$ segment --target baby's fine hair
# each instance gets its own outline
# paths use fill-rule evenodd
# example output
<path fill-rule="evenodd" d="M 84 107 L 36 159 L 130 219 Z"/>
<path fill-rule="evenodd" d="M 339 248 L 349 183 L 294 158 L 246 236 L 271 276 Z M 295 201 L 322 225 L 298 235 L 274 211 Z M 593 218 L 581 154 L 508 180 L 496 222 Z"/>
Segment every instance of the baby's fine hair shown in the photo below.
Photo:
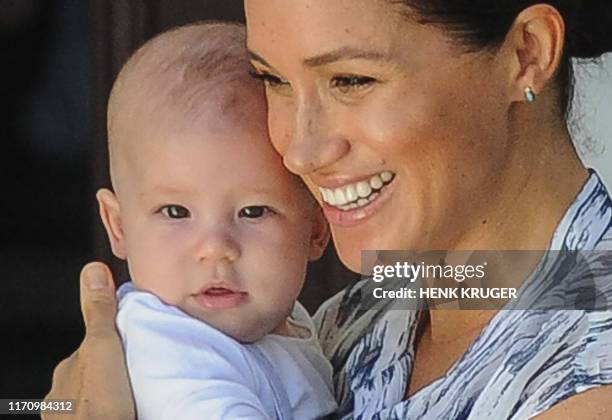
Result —
<path fill-rule="evenodd" d="M 248 78 L 249 64 L 246 46 L 246 31 L 242 23 L 202 22 L 177 28 L 161 34 L 148 41 L 131 56 L 118 75 L 111 92 L 108 107 L 108 125 L 109 149 L 112 160 L 113 150 L 113 138 L 120 123 L 131 122 L 134 117 L 143 113 L 163 114 L 169 106 L 180 109 L 181 118 L 196 118 L 207 94 L 216 86 Z"/>

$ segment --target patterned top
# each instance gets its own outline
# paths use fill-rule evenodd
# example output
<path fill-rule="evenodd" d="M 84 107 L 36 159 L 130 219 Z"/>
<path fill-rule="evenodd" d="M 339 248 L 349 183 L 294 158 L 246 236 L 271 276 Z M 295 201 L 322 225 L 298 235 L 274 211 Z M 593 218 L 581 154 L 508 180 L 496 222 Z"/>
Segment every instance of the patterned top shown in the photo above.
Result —
<path fill-rule="evenodd" d="M 315 317 L 322 346 L 333 367 L 339 418 L 348 419 L 503 420 L 522 420 L 531 418 L 574 395 L 592 388 L 612 384 L 612 252 L 599 252 L 595 280 L 607 306 L 602 310 L 500 310 L 467 351 L 445 374 L 403 401 L 414 363 L 417 328 L 423 316 L 422 312 L 398 309 L 399 300 L 372 298 L 373 282 L 365 280 L 357 283 L 327 301 L 317 312 Z M 553 236 L 550 249 L 576 251 L 612 251 L 612 201 L 603 183 L 595 172 L 591 172 L 589 179 L 562 219 Z M 565 261 L 538 267 L 549 277 L 557 279 L 568 269 Z"/>

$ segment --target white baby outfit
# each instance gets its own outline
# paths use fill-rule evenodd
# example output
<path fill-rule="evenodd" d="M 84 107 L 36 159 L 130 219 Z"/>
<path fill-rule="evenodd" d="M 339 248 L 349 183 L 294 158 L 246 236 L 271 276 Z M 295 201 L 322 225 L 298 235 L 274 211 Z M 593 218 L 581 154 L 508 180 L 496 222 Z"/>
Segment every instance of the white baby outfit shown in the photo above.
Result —
<path fill-rule="evenodd" d="M 306 339 L 269 334 L 251 345 L 241 343 L 175 307 L 167 305 L 152 294 L 137 290 L 132 283 L 126 283 L 118 290 L 119 306 L 117 325 L 124 345 L 129 374 L 136 403 L 137 415 L 140 420 L 241 419 L 275 419 L 279 418 L 314 419 L 333 413 L 336 407 L 332 387 L 332 368 L 322 352 L 312 320 L 304 308 L 296 302 L 291 320 L 309 333 Z"/>

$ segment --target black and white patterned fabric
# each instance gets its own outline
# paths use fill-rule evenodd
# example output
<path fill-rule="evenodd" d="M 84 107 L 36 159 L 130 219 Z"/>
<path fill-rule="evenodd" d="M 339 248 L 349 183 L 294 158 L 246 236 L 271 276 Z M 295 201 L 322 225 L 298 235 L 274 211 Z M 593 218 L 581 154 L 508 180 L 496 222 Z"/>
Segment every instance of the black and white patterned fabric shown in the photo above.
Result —
<path fill-rule="evenodd" d="M 594 282 L 598 285 L 599 299 L 607 303 L 599 310 L 542 309 L 526 310 L 500 310 L 465 354 L 442 376 L 407 399 L 403 399 L 414 363 L 417 328 L 424 313 L 399 309 L 400 302 L 390 299 L 376 299 L 372 297 L 373 282 L 364 280 L 353 285 L 324 303 L 315 316 L 322 348 L 334 367 L 334 382 L 339 405 L 338 418 L 366 420 L 373 419 L 476 420 L 522 420 L 531 418 L 549 409 L 558 403 L 591 388 L 612 385 L 612 262 L 612 220 L 612 201 L 603 183 L 595 172 L 591 171 L 590 177 L 562 219 L 552 238 L 550 249 L 564 251 L 598 251 L 589 254 L 597 258 Z M 540 264 L 538 279 L 561 279 L 566 272 L 572 270 L 572 263 L 559 258 L 555 263 Z M 538 289 L 532 278 L 522 286 Z"/>

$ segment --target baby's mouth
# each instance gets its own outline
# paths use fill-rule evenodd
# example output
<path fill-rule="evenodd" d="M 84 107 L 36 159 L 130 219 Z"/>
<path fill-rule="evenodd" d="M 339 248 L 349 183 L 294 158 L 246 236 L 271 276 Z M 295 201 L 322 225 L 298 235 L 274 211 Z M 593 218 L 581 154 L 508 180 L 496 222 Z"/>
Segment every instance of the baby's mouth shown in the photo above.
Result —
<path fill-rule="evenodd" d="M 331 189 L 327 188 L 319 187 L 321 194 L 322 200 L 329 205 L 344 211 L 352 210 L 366 206 L 377 198 L 381 190 L 395 179 L 395 173 L 388 171 L 384 171 L 370 177 L 369 179 Z"/>
<path fill-rule="evenodd" d="M 232 288 L 216 285 L 218 286 L 211 286 L 201 289 L 194 297 L 198 303 L 205 308 L 210 309 L 227 309 L 239 306 L 246 302 L 248 298 L 248 293 L 243 291 L 236 290 Z"/>
<path fill-rule="evenodd" d="M 229 294 L 236 293 L 235 291 L 222 287 L 212 287 L 208 289 L 207 289 L 203 292 L 204 294 L 215 295 L 225 295 Z"/>

